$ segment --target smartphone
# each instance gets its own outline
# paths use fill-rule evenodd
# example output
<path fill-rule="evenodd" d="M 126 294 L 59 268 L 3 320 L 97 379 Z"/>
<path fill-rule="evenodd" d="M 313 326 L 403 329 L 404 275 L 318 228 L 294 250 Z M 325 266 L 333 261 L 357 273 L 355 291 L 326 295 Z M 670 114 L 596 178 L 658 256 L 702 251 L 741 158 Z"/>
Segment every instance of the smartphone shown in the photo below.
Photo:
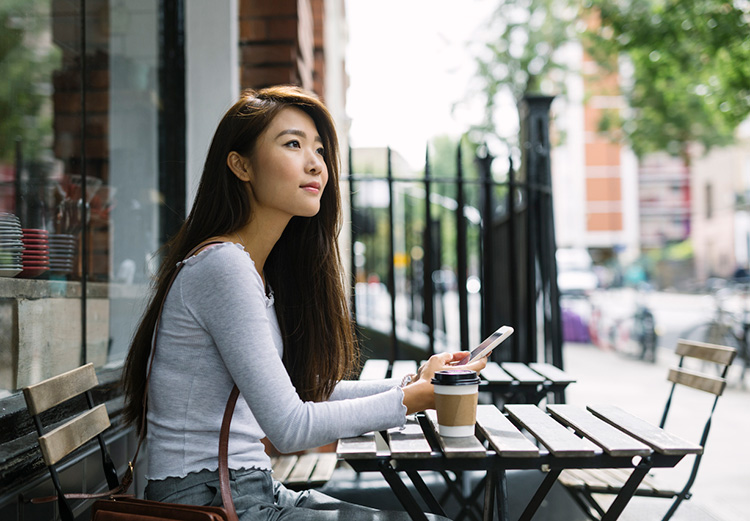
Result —
<path fill-rule="evenodd" d="M 465 365 L 478 359 L 487 356 L 499 345 L 511 335 L 515 330 L 509 326 L 501 326 L 478 346 L 470 352 L 470 355 L 462 360 L 456 363 L 456 366 Z"/>

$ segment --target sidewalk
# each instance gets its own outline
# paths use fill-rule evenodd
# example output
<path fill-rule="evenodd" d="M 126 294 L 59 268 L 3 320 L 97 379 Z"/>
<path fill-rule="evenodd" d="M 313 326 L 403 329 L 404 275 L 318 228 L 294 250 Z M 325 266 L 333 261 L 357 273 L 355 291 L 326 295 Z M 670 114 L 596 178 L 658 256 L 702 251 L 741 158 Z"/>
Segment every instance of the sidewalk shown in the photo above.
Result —
<path fill-rule="evenodd" d="M 750 452 L 741 452 L 750 438 L 750 392 L 738 384 L 736 367 L 732 367 L 729 377 L 729 385 L 718 403 L 697 478 L 692 488 L 693 498 L 683 502 L 673 519 L 677 521 L 687 520 L 734 521 L 747 518 L 750 509 Z M 563 350 L 565 370 L 576 376 L 577 382 L 568 387 L 566 398 L 568 403 L 584 405 L 597 402 L 604 402 L 616 404 L 652 423 L 658 424 L 669 392 L 669 385 L 666 379 L 668 367 L 676 365 L 677 359 L 673 352 L 663 348 L 659 350 L 656 365 L 627 358 L 613 352 L 603 351 L 589 344 L 566 343 Z M 666 429 L 692 441 L 700 441 L 700 432 L 710 409 L 709 394 L 688 391 L 688 396 L 675 396 L 671 415 L 687 409 L 687 413 L 672 417 L 672 422 L 667 422 Z M 668 507 L 668 500 L 635 497 L 620 519 L 641 520 L 660 519 Z M 684 484 L 687 478 L 686 467 L 692 464 L 692 460 L 683 462 L 671 471 L 663 471 L 667 476 L 679 473 L 683 478 L 678 484 Z M 701 419 L 697 427 L 689 416 L 691 410 Z"/>

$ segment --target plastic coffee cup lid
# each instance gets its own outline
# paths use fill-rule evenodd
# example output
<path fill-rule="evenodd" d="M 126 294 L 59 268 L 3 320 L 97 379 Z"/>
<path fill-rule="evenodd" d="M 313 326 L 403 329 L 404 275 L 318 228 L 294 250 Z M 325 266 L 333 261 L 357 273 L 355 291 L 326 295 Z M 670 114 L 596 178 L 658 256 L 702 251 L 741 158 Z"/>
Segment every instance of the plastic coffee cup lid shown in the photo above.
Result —
<path fill-rule="evenodd" d="M 458 385 L 475 385 L 480 383 L 480 379 L 477 373 L 471 370 L 443 370 L 441 371 L 436 371 L 432 380 L 431 383 L 437 385 L 449 385 L 453 386 Z"/>

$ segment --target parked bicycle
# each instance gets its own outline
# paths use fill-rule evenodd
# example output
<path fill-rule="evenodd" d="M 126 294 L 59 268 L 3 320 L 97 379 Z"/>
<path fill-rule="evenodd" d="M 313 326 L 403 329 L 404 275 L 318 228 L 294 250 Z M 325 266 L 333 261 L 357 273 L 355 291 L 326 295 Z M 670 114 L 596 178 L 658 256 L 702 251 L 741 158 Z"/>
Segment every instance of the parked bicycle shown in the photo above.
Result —
<path fill-rule="evenodd" d="M 721 279 L 712 279 L 708 284 L 714 298 L 714 315 L 710 320 L 691 327 L 681 333 L 680 337 L 685 339 L 737 348 L 737 355 L 734 363 L 741 363 L 742 367 L 739 379 L 740 384 L 744 386 L 745 378 L 750 360 L 750 306 L 748 300 L 750 296 L 750 282 L 746 281 L 738 282 L 732 282 Z M 734 300 L 735 305 L 741 300 L 741 305 L 738 310 L 731 311 L 729 301 Z"/>
<path fill-rule="evenodd" d="M 610 331 L 610 342 L 615 351 L 628 356 L 653 363 L 656 361 L 656 349 L 658 337 L 654 315 L 645 303 L 639 302 L 633 314 L 620 319 L 613 324 Z"/>
<path fill-rule="evenodd" d="M 633 312 L 616 318 L 605 319 L 596 308 L 592 313 L 592 342 L 606 349 L 610 349 L 629 357 L 644 360 L 652 363 L 656 361 L 656 349 L 658 341 L 658 336 L 655 318 L 646 301 L 645 293 L 647 288 L 639 287 Z"/>

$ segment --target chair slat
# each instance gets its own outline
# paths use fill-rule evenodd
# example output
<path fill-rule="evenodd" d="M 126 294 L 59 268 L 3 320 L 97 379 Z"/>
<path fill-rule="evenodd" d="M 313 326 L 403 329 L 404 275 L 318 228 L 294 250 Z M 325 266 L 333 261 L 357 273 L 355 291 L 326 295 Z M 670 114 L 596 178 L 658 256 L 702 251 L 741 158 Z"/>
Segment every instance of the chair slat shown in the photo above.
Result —
<path fill-rule="evenodd" d="M 320 484 L 328 482 L 331 478 L 335 470 L 337 463 L 337 458 L 335 453 L 318 453 L 318 459 L 313 472 L 310 477 L 310 484 Z"/>
<path fill-rule="evenodd" d="M 736 349 L 730 347 L 694 341 L 690 341 L 683 339 L 679 339 L 675 352 L 679 356 L 686 356 L 725 365 L 730 365 L 736 355 Z"/>
<path fill-rule="evenodd" d="M 296 463 L 298 458 L 296 455 L 285 455 L 272 458 L 272 466 L 274 478 L 281 483 L 285 482 Z"/>
<path fill-rule="evenodd" d="M 524 404 L 510 405 L 506 403 L 505 408 L 509 414 L 513 418 L 533 435 L 556 457 L 592 457 L 596 455 L 598 450 L 588 441 L 580 438 L 572 432 L 549 416 L 537 406 Z"/>
<path fill-rule="evenodd" d="M 540 374 L 529 368 L 527 364 L 516 362 L 506 362 L 502 364 L 502 368 L 522 384 L 539 384 L 544 383 L 545 377 L 540 375 Z"/>
<path fill-rule="evenodd" d="M 552 382 L 558 384 L 566 384 L 573 383 L 576 381 L 574 377 L 568 373 L 551 364 L 545 363 L 530 363 L 529 367 Z"/>
<path fill-rule="evenodd" d="M 110 421 L 104 404 L 100 404 L 92 409 L 88 410 L 53 430 L 39 437 L 39 443 L 45 462 L 49 465 L 54 465 L 69 453 L 81 446 L 109 427 Z"/>
<path fill-rule="evenodd" d="M 455 457 L 475 457 L 479 458 L 486 457 L 486 450 L 482 444 L 475 436 L 459 437 L 446 437 L 439 435 L 438 431 L 437 414 L 435 410 L 427 410 L 425 412 L 428 418 L 443 451 L 448 458 Z"/>
<path fill-rule="evenodd" d="M 90 363 L 33 385 L 24 388 L 23 392 L 29 412 L 33 415 L 37 415 L 53 407 L 98 385 L 98 381 L 93 363 Z"/>
<path fill-rule="evenodd" d="M 357 437 L 343 438 L 338 441 L 336 452 L 339 458 L 346 459 L 361 459 L 374 458 L 377 453 L 377 445 L 374 432 L 370 432 Z"/>
<path fill-rule="evenodd" d="M 290 485 L 299 484 L 307 484 L 317 462 L 318 456 L 316 453 L 307 453 L 298 457 L 296 464 L 286 479 L 286 483 Z"/>
<path fill-rule="evenodd" d="M 397 457 L 420 458 L 425 458 L 430 457 L 432 450 L 418 421 L 413 417 L 408 417 L 406 424 L 403 429 L 393 428 L 388 430 L 388 441 L 392 456 Z"/>
<path fill-rule="evenodd" d="M 485 368 L 481 370 L 480 375 L 490 382 L 502 384 L 507 383 L 513 383 L 513 377 L 503 370 L 497 362 L 488 362 Z"/>
<path fill-rule="evenodd" d="M 669 381 L 713 394 L 719 396 L 721 396 L 726 386 L 726 379 L 719 377 L 715 377 L 682 368 L 673 368 L 669 370 L 668 377 Z"/>
<path fill-rule="evenodd" d="M 612 456 L 647 456 L 652 453 L 651 449 L 646 445 L 594 416 L 580 407 L 572 405 L 550 404 L 546 408 L 557 420 L 571 427 L 601 447 Z"/>
<path fill-rule="evenodd" d="M 682 439 L 667 432 L 662 429 L 628 413 L 617 406 L 597 405 L 586 407 L 596 416 L 620 429 L 651 447 L 658 452 L 668 455 L 700 454 L 703 450 L 701 446 Z"/>
<path fill-rule="evenodd" d="M 522 433 L 493 405 L 477 405 L 477 424 L 479 429 L 488 440 L 498 455 L 504 457 L 538 457 L 539 449 Z"/>
<path fill-rule="evenodd" d="M 412 360 L 398 360 L 393 363 L 391 377 L 395 379 L 402 379 L 405 375 L 410 374 L 415 374 L 418 368 L 416 362 Z"/>
<path fill-rule="evenodd" d="M 382 359 L 368 359 L 365 363 L 359 378 L 361 380 L 377 380 L 386 378 L 389 365 L 389 361 Z"/>

